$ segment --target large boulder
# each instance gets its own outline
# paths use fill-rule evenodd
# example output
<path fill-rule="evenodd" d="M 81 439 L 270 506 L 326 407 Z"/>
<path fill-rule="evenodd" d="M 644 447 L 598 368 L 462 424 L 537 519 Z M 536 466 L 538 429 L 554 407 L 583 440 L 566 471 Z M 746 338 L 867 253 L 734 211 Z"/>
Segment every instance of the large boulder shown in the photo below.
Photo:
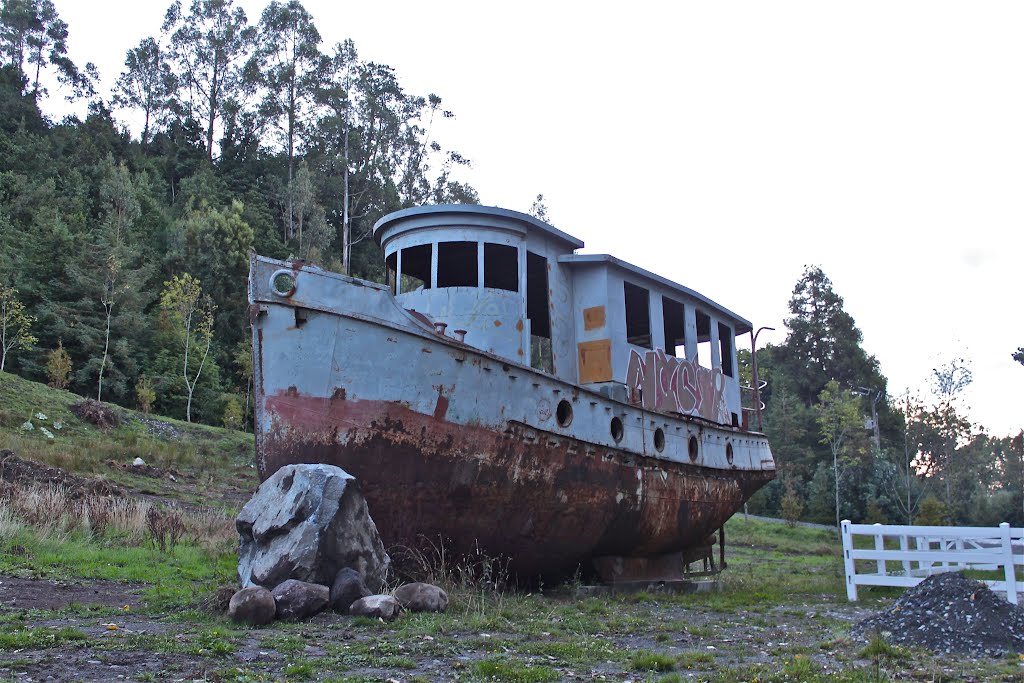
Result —
<path fill-rule="evenodd" d="M 330 591 L 330 597 L 331 607 L 336 611 L 343 614 L 348 613 L 350 605 L 357 600 L 372 594 L 366 586 L 358 571 L 350 568 L 344 568 L 338 572 Z"/>
<path fill-rule="evenodd" d="M 284 466 L 263 482 L 236 519 L 236 527 L 240 535 L 239 576 L 243 587 L 254 585 L 275 586 L 289 579 L 330 586 L 341 568 L 356 568 L 371 591 L 379 591 L 385 580 L 390 562 L 355 479 L 337 466 L 301 464 Z"/>
<path fill-rule="evenodd" d="M 272 592 L 260 586 L 250 586 L 235 592 L 230 599 L 228 609 L 228 616 L 234 621 L 254 625 L 263 625 L 268 624 L 274 620 L 276 612 L 276 605 Z"/>
<path fill-rule="evenodd" d="M 442 589 L 434 585 L 425 583 L 412 583 L 401 586 L 395 591 L 394 596 L 404 608 L 412 612 L 445 612 L 449 602 L 448 594 Z"/>
<path fill-rule="evenodd" d="M 324 610 L 329 605 L 329 587 L 293 579 L 289 579 L 280 584 L 273 589 L 272 595 L 276 605 L 276 617 L 281 620 L 298 620 L 310 617 Z"/>

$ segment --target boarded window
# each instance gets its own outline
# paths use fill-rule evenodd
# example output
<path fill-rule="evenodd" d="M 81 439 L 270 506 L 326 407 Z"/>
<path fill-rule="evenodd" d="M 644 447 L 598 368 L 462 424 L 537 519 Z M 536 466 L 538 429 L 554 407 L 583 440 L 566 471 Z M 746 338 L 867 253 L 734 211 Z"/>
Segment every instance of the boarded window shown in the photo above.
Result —
<path fill-rule="evenodd" d="M 711 320 L 709 315 L 697 309 L 696 314 L 697 350 L 698 364 L 709 369 L 713 367 L 713 363 L 711 341 Z"/>
<path fill-rule="evenodd" d="M 662 297 L 662 301 L 664 328 L 664 346 L 666 354 L 681 357 L 685 356 L 685 326 L 684 307 L 682 303 L 666 297 Z"/>
<path fill-rule="evenodd" d="M 721 367 L 723 374 L 730 377 L 734 376 L 733 372 L 732 355 L 733 351 L 732 332 L 729 327 L 719 322 L 718 330 L 720 349 Z"/>
<path fill-rule="evenodd" d="M 501 289 L 515 292 L 518 291 L 518 251 L 516 247 L 504 245 L 484 243 L 484 287 L 489 288 Z"/>
<path fill-rule="evenodd" d="M 478 247 L 476 242 L 439 242 L 438 247 L 437 287 L 478 287 Z"/>
<path fill-rule="evenodd" d="M 634 285 L 628 282 L 624 282 L 624 289 L 626 324 L 626 336 L 628 343 L 647 348 L 652 348 L 649 302 L 649 291 L 645 288 Z"/>
<path fill-rule="evenodd" d="M 547 259 L 532 252 L 527 252 L 527 316 L 530 322 L 531 340 L 531 366 L 546 372 L 553 372 L 553 357 L 552 359 Z"/>
<path fill-rule="evenodd" d="M 423 288 L 431 288 L 431 263 L 432 245 L 426 244 L 421 246 L 409 247 L 401 250 L 401 292 L 408 292 Z"/>

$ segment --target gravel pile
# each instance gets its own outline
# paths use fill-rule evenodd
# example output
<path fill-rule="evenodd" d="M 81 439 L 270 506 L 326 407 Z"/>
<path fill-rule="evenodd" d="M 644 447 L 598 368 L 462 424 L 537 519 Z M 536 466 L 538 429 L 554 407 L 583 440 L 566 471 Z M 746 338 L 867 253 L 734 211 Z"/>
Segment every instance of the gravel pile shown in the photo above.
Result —
<path fill-rule="evenodd" d="M 923 648 L 939 653 L 1000 656 L 1008 652 L 1024 653 L 1024 610 L 994 593 L 982 583 L 969 579 L 958 573 L 944 573 L 932 576 L 905 592 L 890 609 L 862 621 L 853 628 L 854 635 L 869 638 L 877 632 L 890 644 Z"/>

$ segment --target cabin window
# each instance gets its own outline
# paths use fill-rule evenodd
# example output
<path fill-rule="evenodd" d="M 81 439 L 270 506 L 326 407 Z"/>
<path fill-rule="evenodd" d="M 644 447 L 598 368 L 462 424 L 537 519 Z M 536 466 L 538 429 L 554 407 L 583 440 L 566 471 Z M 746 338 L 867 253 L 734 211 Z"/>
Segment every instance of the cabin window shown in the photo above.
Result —
<path fill-rule="evenodd" d="M 478 287 L 478 246 L 476 242 L 439 242 L 438 247 L 437 288 L 452 287 Z"/>
<path fill-rule="evenodd" d="M 685 357 L 685 326 L 684 307 L 682 303 L 666 297 L 662 297 L 662 301 L 664 328 L 664 347 L 666 355 Z"/>
<path fill-rule="evenodd" d="M 723 374 L 729 377 L 733 377 L 732 348 L 733 350 L 732 336 L 732 332 L 729 327 L 719 322 L 718 330 L 720 349 L 721 366 Z"/>
<path fill-rule="evenodd" d="M 527 316 L 530 323 L 531 341 L 531 367 L 547 372 L 553 372 L 553 362 L 551 346 L 551 333 L 549 303 L 548 262 L 546 258 L 532 252 L 527 252 Z"/>
<path fill-rule="evenodd" d="M 709 315 L 698 310 L 696 314 L 697 350 L 697 356 L 698 364 L 706 368 L 712 368 L 713 364 L 711 340 L 711 320 Z"/>
<path fill-rule="evenodd" d="M 400 292 L 404 293 L 431 287 L 431 267 L 432 245 L 426 244 L 413 247 L 409 247 L 401 250 L 401 275 Z"/>
<path fill-rule="evenodd" d="M 517 292 L 519 288 L 518 250 L 516 247 L 498 244 L 484 243 L 484 287 Z"/>
<path fill-rule="evenodd" d="M 647 348 L 652 348 L 649 302 L 649 291 L 645 288 L 634 285 L 628 282 L 624 282 L 624 290 L 626 321 L 626 335 L 628 343 Z"/>

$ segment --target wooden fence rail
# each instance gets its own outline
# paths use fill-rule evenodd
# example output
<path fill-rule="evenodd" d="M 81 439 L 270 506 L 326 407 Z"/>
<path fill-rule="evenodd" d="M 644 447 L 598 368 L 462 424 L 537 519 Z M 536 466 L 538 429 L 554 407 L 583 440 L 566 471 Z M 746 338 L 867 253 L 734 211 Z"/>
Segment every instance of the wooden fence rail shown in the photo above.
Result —
<path fill-rule="evenodd" d="M 962 527 L 853 524 L 845 519 L 841 525 L 847 593 L 850 601 L 857 601 L 857 586 L 890 586 L 913 587 L 932 574 L 968 569 L 984 571 L 1002 571 L 1002 580 L 984 580 L 992 591 L 1005 593 L 1009 603 L 1018 604 L 1018 595 L 1024 591 L 1024 582 L 1017 582 L 1016 565 L 1024 565 L 1024 528 L 1011 528 L 1006 522 L 995 527 Z M 869 548 L 856 548 L 856 537 L 870 537 Z"/>

